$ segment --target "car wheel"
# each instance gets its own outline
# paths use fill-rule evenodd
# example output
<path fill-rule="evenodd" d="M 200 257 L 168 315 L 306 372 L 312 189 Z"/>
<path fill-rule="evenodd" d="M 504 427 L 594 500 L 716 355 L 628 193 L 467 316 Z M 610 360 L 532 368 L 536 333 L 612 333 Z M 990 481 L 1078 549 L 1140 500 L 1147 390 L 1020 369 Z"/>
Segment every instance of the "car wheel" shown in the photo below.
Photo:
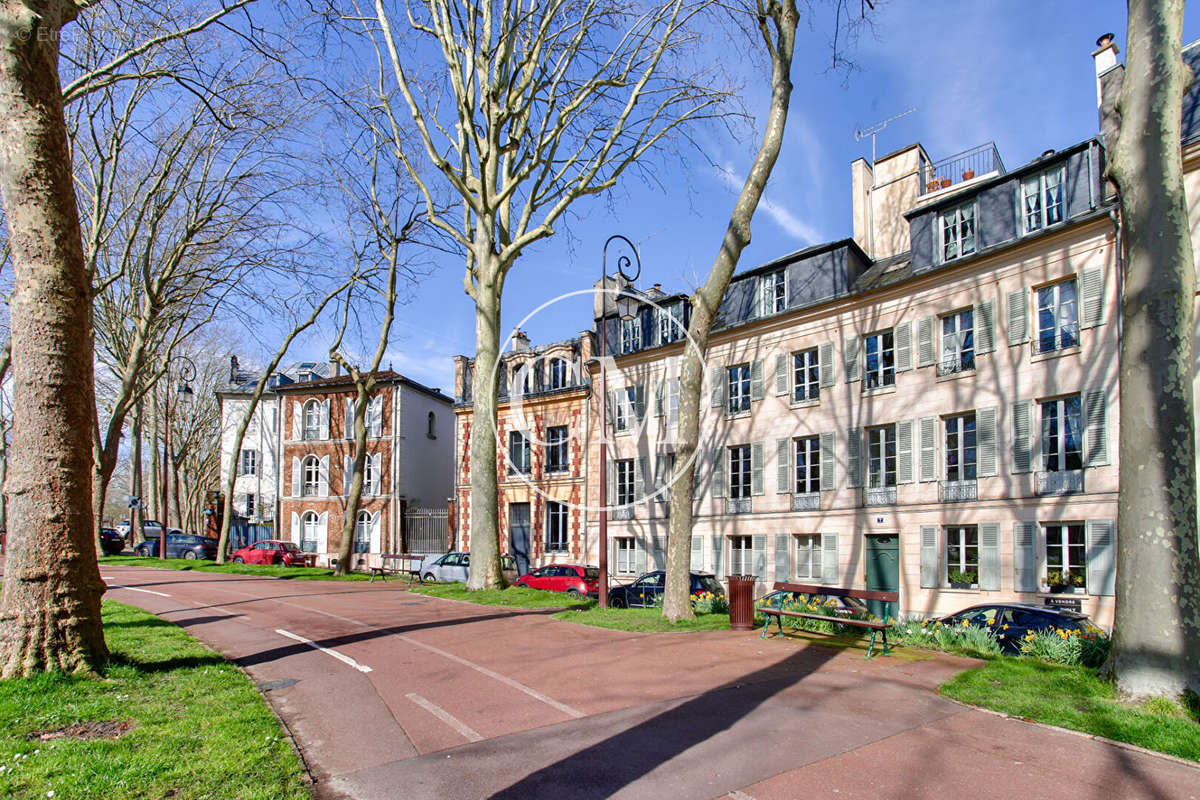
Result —
<path fill-rule="evenodd" d="M 609 605 L 613 608 L 626 608 L 626 603 L 624 599 L 618 598 L 612 598 Z"/>
<path fill-rule="evenodd" d="M 521 588 L 529 588 L 528 584 L 524 582 L 517 582 L 514 586 Z"/>
<path fill-rule="evenodd" d="M 197 560 L 197 555 L 193 550 L 188 550 L 183 553 L 183 558 L 186 560 Z"/>
<path fill-rule="evenodd" d="M 436 577 L 431 573 L 426 573 L 421 580 L 424 582 L 436 582 Z"/>
<path fill-rule="evenodd" d="M 244 559 L 240 556 L 236 556 L 231 560 L 235 564 L 242 564 L 244 563 Z"/>
<path fill-rule="evenodd" d="M 573 599 L 577 600 L 582 598 L 582 593 L 576 588 L 573 587 L 568 589 L 566 593 Z"/>

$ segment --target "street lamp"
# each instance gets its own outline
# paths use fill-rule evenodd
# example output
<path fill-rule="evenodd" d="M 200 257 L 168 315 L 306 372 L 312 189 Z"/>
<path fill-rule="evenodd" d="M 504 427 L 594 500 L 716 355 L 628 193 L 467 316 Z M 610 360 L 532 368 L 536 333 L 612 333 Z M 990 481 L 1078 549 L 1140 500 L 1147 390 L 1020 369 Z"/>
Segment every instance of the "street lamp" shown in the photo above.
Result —
<path fill-rule="evenodd" d="M 165 413 L 164 430 L 162 484 L 161 492 L 162 504 L 159 523 L 160 527 L 159 556 L 161 560 L 166 558 L 167 535 L 169 516 L 169 496 L 170 480 L 168 476 L 171 455 L 170 440 L 172 368 L 169 361 L 165 376 L 165 388 L 164 409 Z M 196 376 L 196 365 L 187 356 L 179 355 L 175 357 L 179 365 L 175 368 L 174 375 L 180 381 L 176 392 L 176 403 L 189 404 L 194 394 L 189 384 Z"/>
<path fill-rule="evenodd" d="M 607 253 L 610 244 L 615 240 L 623 241 L 632 253 L 636 264 L 636 269 L 631 276 L 625 271 L 631 267 L 631 261 L 628 255 L 621 255 L 617 260 L 617 274 L 630 285 L 640 276 L 641 266 L 637 249 L 628 238 L 618 234 L 608 237 L 602 252 L 602 261 L 600 318 L 598 328 L 598 355 L 600 359 L 601 387 L 600 395 L 601 407 L 599 416 L 601 427 L 599 462 L 599 488 L 601 507 L 599 519 L 599 608 L 608 608 L 607 467 L 607 431 L 605 427 L 607 416 L 607 378 L 603 363 L 606 339 L 605 314 L 607 287 Z M 638 297 L 625 292 L 623 284 L 618 290 L 615 304 L 619 320 L 634 319 L 639 303 Z"/>

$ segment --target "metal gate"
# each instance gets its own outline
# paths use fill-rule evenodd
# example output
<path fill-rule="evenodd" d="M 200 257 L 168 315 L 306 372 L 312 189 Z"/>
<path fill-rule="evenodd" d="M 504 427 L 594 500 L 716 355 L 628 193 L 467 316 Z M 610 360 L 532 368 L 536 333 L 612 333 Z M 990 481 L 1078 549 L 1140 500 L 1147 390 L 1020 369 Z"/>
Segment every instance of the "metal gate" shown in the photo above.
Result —
<path fill-rule="evenodd" d="M 260 541 L 274 538 L 275 529 L 273 524 L 255 524 L 236 519 L 231 526 L 229 544 L 230 552 Z"/>
<path fill-rule="evenodd" d="M 447 552 L 450 547 L 448 508 L 407 508 L 404 518 L 404 549 L 406 553 L 421 554 L 439 554 Z"/>

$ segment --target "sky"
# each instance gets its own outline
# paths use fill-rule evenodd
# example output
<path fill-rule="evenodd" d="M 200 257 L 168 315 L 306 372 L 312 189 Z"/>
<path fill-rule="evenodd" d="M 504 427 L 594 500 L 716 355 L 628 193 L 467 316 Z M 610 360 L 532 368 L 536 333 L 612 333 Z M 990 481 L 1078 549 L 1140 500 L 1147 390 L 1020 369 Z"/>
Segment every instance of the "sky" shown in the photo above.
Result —
<path fill-rule="evenodd" d="M 993 140 L 1009 170 L 1024 164 L 1050 148 L 1060 149 L 1096 135 L 1098 125 L 1092 52 L 1099 35 L 1110 31 L 1124 50 L 1126 5 L 1114 0 L 954 0 L 884 0 L 876 3 L 874 35 L 865 34 L 850 53 L 857 66 L 852 75 L 829 72 L 831 24 L 824 16 L 801 22 L 792 77 L 794 87 L 783 149 L 753 226 L 751 243 L 741 257 L 739 273 L 804 247 L 851 236 L 850 163 L 871 156 L 871 138 L 856 139 L 855 132 L 915 107 L 912 113 L 888 124 L 875 138 L 879 156 L 919 141 L 935 161 Z M 502 305 L 504 331 L 521 324 L 535 344 L 570 338 L 591 325 L 591 299 L 585 295 L 557 298 L 587 289 L 600 277 L 602 244 L 613 234 L 623 234 L 638 245 L 643 272 L 638 287 L 661 283 L 667 291 L 692 291 L 708 272 L 760 134 L 758 130 L 737 140 L 708 130 L 703 137 L 704 152 L 656 162 L 653 182 L 632 174 L 607 197 L 582 203 L 554 237 L 527 250 L 509 273 Z M 411 299 L 400 308 L 384 363 L 413 379 L 452 393 L 454 355 L 474 353 L 473 304 L 462 290 L 462 260 L 446 256 L 411 293 Z M 750 74 L 741 102 L 760 118 L 767 106 L 769 87 L 764 78 Z M 1200 38 L 1200 14 L 1193 5 L 1185 14 L 1184 43 Z M 295 358 L 323 358 L 322 342 L 315 337 L 300 344 Z M 713 42 L 714 58 L 729 50 L 727 42 Z M 745 61 L 734 69 L 750 70 Z"/>

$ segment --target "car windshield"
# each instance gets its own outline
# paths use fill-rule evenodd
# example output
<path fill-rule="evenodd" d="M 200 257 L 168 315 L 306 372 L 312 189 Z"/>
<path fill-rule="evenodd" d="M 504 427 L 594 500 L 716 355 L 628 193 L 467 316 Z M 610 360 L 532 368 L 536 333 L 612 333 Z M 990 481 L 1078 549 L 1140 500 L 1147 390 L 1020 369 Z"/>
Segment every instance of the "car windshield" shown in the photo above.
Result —
<path fill-rule="evenodd" d="M 300 552 L 300 548 L 295 543 L 291 542 L 282 542 L 278 545 L 283 549 L 290 552 Z"/>
<path fill-rule="evenodd" d="M 584 575 L 585 579 L 594 580 L 599 578 L 600 573 L 598 568 L 587 567 L 584 571 Z"/>
<path fill-rule="evenodd" d="M 712 576 L 697 576 L 696 581 L 703 590 L 714 593 L 723 593 L 723 589 L 718 581 Z"/>

